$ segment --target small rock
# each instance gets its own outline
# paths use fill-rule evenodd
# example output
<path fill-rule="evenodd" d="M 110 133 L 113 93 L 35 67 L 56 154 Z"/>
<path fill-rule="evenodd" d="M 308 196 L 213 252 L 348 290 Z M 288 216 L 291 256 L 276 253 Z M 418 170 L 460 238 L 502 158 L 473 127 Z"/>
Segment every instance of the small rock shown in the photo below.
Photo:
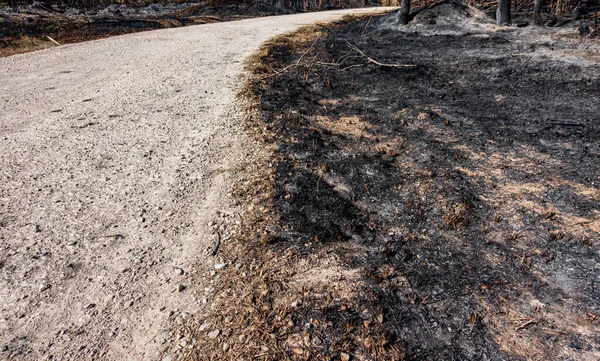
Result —
<path fill-rule="evenodd" d="M 340 355 L 340 359 L 343 361 L 349 361 L 350 359 L 350 355 L 346 353 L 342 352 Z"/>
<path fill-rule="evenodd" d="M 211 276 L 215 276 L 216 275 L 216 271 L 212 270 L 211 270 L 210 274 Z"/>
<path fill-rule="evenodd" d="M 220 264 L 215 264 L 215 269 L 219 270 L 224 268 L 228 265 L 225 263 L 218 263 Z"/>
<path fill-rule="evenodd" d="M 213 331 L 209 333 L 208 332 L 208 336 L 210 339 L 214 339 L 217 338 L 220 334 L 220 330 L 215 330 Z"/>
<path fill-rule="evenodd" d="M 184 270 L 180 268 L 175 268 L 175 273 L 179 275 L 183 275 L 184 274 Z"/>
<path fill-rule="evenodd" d="M 97 307 L 96 306 L 96 304 L 94 303 L 90 303 L 86 305 L 85 308 L 85 309 L 89 309 Z"/>
<path fill-rule="evenodd" d="M 166 308 L 166 306 L 161 306 L 159 309 L 160 312 L 164 311 Z"/>
<path fill-rule="evenodd" d="M 224 343 L 223 346 L 223 351 L 226 352 L 229 350 L 229 345 L 228 343 Z"/>
<path fill-rule="evenodd" d="M 181 284 L 178 286 L 178 292 L 183 292 L 186 288 L 187 287 Z"/>
<path fill-rule="evenodd" d="M 203 331 L 208 329 L 211 325 L 211 323 L 203 323 L 199 328 L 200 331 Z"/>
<path fill-rule="evenodd" d="M 238 269 L 239 269 L 244 265 L 240 263 L 236 263 L 235 267 Z"/>
<path fill-rule="evenodd" d="M 7 345 L 3 345 L 2 347 L 2 351 L 5 352 L 8 350 L 8 346 Z"/>
<path fill-rule="evenodd" d="M 39 289 L 41 293 L 42 292 L 49 289 L 50 287 L 51 289 L 51 285 L 46 283 L 41 285 L 40 285 Z"/>

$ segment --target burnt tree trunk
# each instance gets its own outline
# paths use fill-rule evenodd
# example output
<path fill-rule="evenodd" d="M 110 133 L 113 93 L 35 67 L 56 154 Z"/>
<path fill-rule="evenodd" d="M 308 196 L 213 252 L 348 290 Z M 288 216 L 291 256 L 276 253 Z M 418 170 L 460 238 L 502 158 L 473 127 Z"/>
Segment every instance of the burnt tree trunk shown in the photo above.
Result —
<path fill-rule="evenodd" d="M 496 15 L 496 22 L 498 26 L 509 25 L 511 24 L 511 0 L 499 0 Z"/>
<path fill-rule="evenodd" d="M 399 10 L 398 17 L 399 23 L 403 25 L 407 25 L 409 21 L 410 5 L 410 0 L 402 0 L 401 5 L 401 9 Z"/>
<path fill-rule="evenodd" d="M 542 1 L 544 0 L 535 0 L 533 16 L 533 19 L 534 25 L 541 26 L 543 26 L 544 25 L 542 20 L 540 10 L 541 12 Z"/>

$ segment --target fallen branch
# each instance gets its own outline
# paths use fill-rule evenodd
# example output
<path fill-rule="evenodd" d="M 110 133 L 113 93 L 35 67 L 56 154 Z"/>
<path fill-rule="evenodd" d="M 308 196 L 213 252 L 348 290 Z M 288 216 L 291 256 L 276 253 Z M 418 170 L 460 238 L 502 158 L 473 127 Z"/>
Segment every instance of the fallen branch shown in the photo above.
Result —
<path fill-rule="evenodd" d="M 42 4 L 38 2 L 37 4 L 36 2 L 36 6 L 43 9 L 44 10 L 51 12 L 59 16 L 59 17 L 68 18 L 67 15 L 64 14 L 51 8 L 47 7 Z"/>
<path fill-rule="evenodd" d="M 300 57 L 295 63 L 288 66 L 279 71 L 275 71 L 275 73 L 269 75 L 262 78 L 263 79 L 265 79 L 279 75 L 283 73 L 292 68 L 299 66 L 301 61 L 308 53 L 314 46 L 316 43 L 320 38 L 320 36 L 318 36 L 313 42 L 310 46 Z"/>
<path fill-rule="evenodd" d="M 368 60 L 368 63 L 371 63 L 380 66 L 384 67 L 403 68 L 413 68 L 417 66 L 413 64 L 400 64 L 394 63 L 390 64 L 386 63 L 382 63 L 368 56 L 362 51 L 357 47 L 352 44 L 346 40 L 346 42 L 351 49 L 355 51 Z"/>

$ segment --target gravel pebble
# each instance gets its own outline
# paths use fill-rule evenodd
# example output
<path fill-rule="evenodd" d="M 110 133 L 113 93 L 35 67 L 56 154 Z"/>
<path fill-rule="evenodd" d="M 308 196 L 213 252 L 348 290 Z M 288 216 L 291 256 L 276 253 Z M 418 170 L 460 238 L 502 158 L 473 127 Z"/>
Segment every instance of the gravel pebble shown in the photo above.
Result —
<path fill-rule="evenodd" d="M 47 283 L 45 283 L 41 285 L 40 284 L 39 291 L 42 292 L 49 289 L 50 287 L 51 289 L 51 285 Z"/>

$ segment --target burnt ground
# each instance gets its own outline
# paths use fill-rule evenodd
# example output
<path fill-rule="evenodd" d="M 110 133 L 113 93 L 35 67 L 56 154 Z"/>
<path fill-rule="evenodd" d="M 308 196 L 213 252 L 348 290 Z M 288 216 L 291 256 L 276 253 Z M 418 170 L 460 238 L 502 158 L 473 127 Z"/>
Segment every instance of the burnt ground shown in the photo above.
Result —
<path fill-rule="evenodd" d="M 185 3 L 172 2 L 158 3 L 150 3 L 142 1 L 137 5 L 112 4 L 103 9 L 95 9 L 91 8 L 86 10 L 55 5 L 50 9 L 39 3 L 26 6 L 10 7 L 0 1 L 0 57 L 58 46 L 53 40 L 61 44 L 74 43 L 137 32 L 258 17 L 297 13 L 303 11 L 288 4 L 281 7 L 282 2 L 261 3 L 246 3 L 226 0 L 217 2 Z M 542 8 L 541 16 L 546 26 L 569 27 L 577 27 L 585 36 L 598 37 L 598 19 L 600 12 L 595 5 L 585 8 L 585 12 L 579 13 L 579 6 L 574 2 L 559 11 L 553 8 L 554 3 Z M 526 26 L 531 22 L 533 5 L 533 0 L 526 0 L 514 4 L 512 16 L 515 24 Z M 370 6 L 377 6 L 386 2 L 365 2 L 361 1 L 337 2 L 314 2 L 309 8 L 329 9 Z M 478 0 L 471 3 L 489 16 L 494 17 L 497 0 Z M 411 16 L 436 5 L 441 0 L 413 0 Z M 393 6 L 393 1 L 388 3 Z"/>
<path fill-rule="evenodd" d="M 255 17 L 288 14 L 294 11 L 262 6 L 248 6 L 240 4 L 226 5 L 202 4 L 155 4 L 144 7 L 130 7 L 123 5 L 111 5 L 105 9 L 84 11 L 73 9 L 61 9 L 57 11 L 31 7 L 15 10 L 0 8 L 0 57 L 57 46 L 47 36 L 62 44 L 80 42 L 136 32 L 236 20 Z"/>
<path fill-rule="evenodd" d="M 58 46 L 52 39 L 61 44 L 74 43 L 137 32 L 251 18 L 296 13 L 304 11 L 295 7 L 290 3 L 273 2 L 253 3 L 245 3 L 233 0 L 194 3 L 176 2 L 151 3 L 147 1 L 141 1 L 136 5 L 113 4 L 103 9 L 81 9 L 55 5 L 50 9 L 39 3 L 33 5 L 12 7 L 0 2 L 0 57 Z M 580 9 L 579 3 L 573 2 L 557 10 L 554 3 L 542 7 L 541 16 L 546 26 L 559 27 L 577 27 L 585 36 L 598 37 L 598 21 L 600 10 L 592 3 Z M 382 4 L 395 5 L 394 1 L 389 2 L 353 1 L 304 3 L 310 8 L 326 9 L 347 8 L 369 6 L 378 6 Z M 512 14 L 513 22 L 519 26 L 527 26 L 532 20 L 533 0 L 525 0 L 514 4 Z M 469 2 L 491 17 L 495 16 L 497 0 L 478 0 Z M 412 0 L 411 17 L 436 5 L 441 0 Z"/>
<path fill-rule="evenodd" d="M 251 202 L 237 242 L 223 247 L 223 256 L 236 266 L 225 269 L 206 292 L 215 311 L 205 320 L 185 323 L 181 337 L 194 340 L 187 359 L 334 360 L 596 360 L 600 358 L 600 98 L 599 44 L 556 30 L 497 28 L 468 10 L 450 8 L 417 19 L 410 27 L 396 27 L 391 16 L 354 19 L 330 27 L 318 26 L 272 40 L 249 65 L 254 75 L 245 92 L 251 103 L 249 127 L 273 153 L 274 160 L 253 178 L 238 185 L 238 194 Z M 451 25 L 441 17 L 462 17 L 462 25 Z M 371 63 L 350 46 L 388 67 Z M 205 335 L 216 326 L 220 333 Z"/>

